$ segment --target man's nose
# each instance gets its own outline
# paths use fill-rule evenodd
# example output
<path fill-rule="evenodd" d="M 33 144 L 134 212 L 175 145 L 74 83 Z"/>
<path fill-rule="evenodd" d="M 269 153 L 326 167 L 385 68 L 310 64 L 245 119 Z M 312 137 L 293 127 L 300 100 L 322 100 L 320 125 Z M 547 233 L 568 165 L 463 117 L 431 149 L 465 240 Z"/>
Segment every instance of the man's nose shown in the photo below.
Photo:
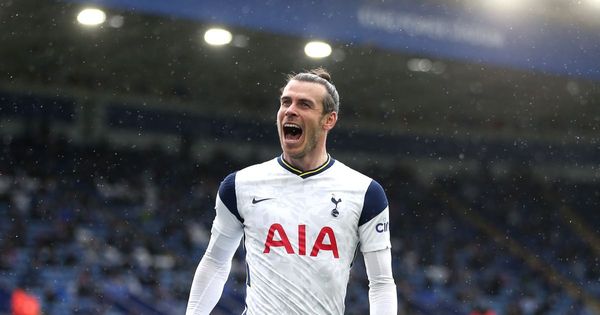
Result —
<path fill-rule="evenodd" d="M 297 110 L 297 105 L 294 101 L 290 106 L 286 108 L 285 113 L 286 116 L 295 115 L 293 116 L 297 115 L 296 108 Z"/>

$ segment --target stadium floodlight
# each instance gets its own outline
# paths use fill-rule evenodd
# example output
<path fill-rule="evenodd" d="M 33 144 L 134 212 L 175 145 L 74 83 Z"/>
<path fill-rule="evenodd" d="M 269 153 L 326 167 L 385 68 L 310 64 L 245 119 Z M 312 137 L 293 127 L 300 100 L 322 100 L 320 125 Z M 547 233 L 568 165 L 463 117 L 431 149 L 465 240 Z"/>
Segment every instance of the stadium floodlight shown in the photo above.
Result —
<path fill-rule="evenodd" d="M 485 2 L 491 9 L 496 10 L 501 12 L 504 11 L 513 11 L 519 9 L 520 9 L 526 6 L 528 1 L 520 0 L 489 0 Z"/>
<path fill-rule="evenodd" d="M 332 49 L 330 45 L 324 42 L 320 41 L 311 41 L 305 45 L 304 51 L 307 56 L 313 58 L 322 58 L 327 57 L 332 53 Z"/>
<path fill-rule="evenodd" d="M 417 72 L 428 72 L 432 70 L 434 65 L 431 60 L 424 58 L 412 58 L 407 61 L 407 66 L 410 71 Z"/>
<path fill-rule="evenodd" d="M 216 46 L 220 46 L 229 44 L 232 40 L 233 36 L 228 30 L 220 28 L 211 28 L 204 33 L 204 41 L 210 45 Z"/>
<path fill-rule="evenodd" d="M 587 0 L 587 2 L 588 2 L 590 6 L 600 9 L 600 0 Z"/>
<path fill-rule="evenodd" d="M 105 22 L 106 18 L 105 12 L 99 9 L 95 8 L 87 8 L 82 10 L 81 10 L 77 16 L 77 21 L 82 24 L 88 26 L 96 26 L 101 24 Z"/>

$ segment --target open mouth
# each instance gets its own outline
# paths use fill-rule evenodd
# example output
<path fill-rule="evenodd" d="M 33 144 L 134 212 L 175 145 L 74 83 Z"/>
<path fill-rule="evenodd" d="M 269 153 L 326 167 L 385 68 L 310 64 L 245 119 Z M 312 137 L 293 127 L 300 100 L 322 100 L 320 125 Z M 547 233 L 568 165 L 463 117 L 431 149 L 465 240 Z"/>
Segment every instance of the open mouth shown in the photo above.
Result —
<path fill-rule="evenodd" d="M 297 125 L 291 123 L 287 123 L 283 125 L 283 129 L 284 137 L 287 140 L 299 140 L 303 132 L 301 127 Z"/>

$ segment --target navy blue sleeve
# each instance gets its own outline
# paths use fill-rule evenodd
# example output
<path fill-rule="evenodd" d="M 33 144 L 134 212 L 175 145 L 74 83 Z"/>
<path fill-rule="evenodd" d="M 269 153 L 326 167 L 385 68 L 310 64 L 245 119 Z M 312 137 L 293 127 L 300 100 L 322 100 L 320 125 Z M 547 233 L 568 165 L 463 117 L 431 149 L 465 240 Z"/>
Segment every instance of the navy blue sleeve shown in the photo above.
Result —
<path fill-rule="evenodd" d="M 384 191 L 382 187 L 379 183 L 374 180 L 372 180 L 366 192 L 362 210 L 361 215 L 359 219 L 359 226 L 360 226 L 369 221 L 382 212 L 388 205 L 388 201 Z"/>
<path fill-rule="evenodd" d="M 237 206 L 237 202 L 235 182 L 236 172 L 230 174 L 221 182 L 218 193 L 221 200 L 233 215 L 242 223 L 244 222 L 243 218 L 239 214 Z"/>

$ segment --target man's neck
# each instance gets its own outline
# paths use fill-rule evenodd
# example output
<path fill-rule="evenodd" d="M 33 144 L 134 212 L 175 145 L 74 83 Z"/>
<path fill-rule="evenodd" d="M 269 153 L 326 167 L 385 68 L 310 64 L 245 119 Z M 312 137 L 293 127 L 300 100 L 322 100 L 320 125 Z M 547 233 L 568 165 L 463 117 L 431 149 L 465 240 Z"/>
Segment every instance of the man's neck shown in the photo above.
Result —
<path fill-rule="evenodd" d="M 313 157 L 305 156 L 301 158 L 297 159 L 290 157 L 284 153 L 283 156 L 284 160 L 295 168 L 304 171 L 308 171 L 313 170 L 317 168 L 326 163 L 329 157 L 326 151 L 322 153 L 317 156 L 318 157 Z"/>

